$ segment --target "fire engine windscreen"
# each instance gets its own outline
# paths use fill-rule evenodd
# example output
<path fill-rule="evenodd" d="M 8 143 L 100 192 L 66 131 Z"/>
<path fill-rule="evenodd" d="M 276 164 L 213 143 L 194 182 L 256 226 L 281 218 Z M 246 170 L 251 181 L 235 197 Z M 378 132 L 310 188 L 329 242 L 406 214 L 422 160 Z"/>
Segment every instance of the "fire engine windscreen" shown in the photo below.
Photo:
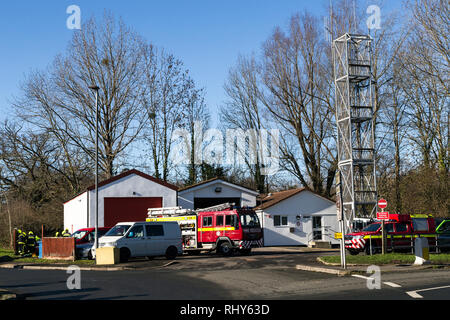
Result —
<path fill-rule="evenodd" d="M 114 227 L 105 234 L 105 236 L 121 236 L 125 235 L 125 234 L 131 226 L 129 225 L 117 225 Z"/>
<path fill-rule="evenodd" d="M 377 231 L 380 227 L 380 223 L 374 223 L 370 225 L 363 229 L 363 231 L 369 232 L 373 232 Z"/>
<path fill-rule="evenodd" d="M 241 220 L 241 224 L 243 228 L 248 227 L 260 227 L 260 225 L 258 217 L 255 213 L 245 213 L 240 216 Z"/>

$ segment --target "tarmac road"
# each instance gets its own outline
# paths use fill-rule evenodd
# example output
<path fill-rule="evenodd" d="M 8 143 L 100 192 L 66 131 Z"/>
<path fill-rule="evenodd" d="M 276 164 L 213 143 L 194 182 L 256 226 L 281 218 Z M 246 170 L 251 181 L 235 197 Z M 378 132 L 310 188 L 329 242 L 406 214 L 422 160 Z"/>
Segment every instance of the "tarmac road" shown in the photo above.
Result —
<path fill-rule="evenodd" d="M 450 269 L 436 269 L 405 271 L 398 267 L 396 272 L 381 272 L 380 289 L 368 289 L 368 283 L 372 282 L 369 274 L 338 276 L 331 274 L 298 270 L 294 267 L 299 263 L 314 264 L 318 255 L 337 253 L 332 251 L 322 252 L 307 250 L 279 250 L 256 252 L 250 256 L 222 257 L 205 255 L 197 256 L 185 256 L 168 265 L 167 260 L 157 258 L 152 261 L 138 260 L 130 262 L 126 266 L 135 270 L 107 271 L 80 271 L 80 289 L 68 290 L 67 281 L 71 275 L 63 270 L 38 270 L 0 269 L 0 288 L 5 288 L 28 300 L 168 300 L 263 300 L 267 299 L 298 300 L 310 299 L 319 300 L 391 299 L 402 300 L 450 299 Z"/>

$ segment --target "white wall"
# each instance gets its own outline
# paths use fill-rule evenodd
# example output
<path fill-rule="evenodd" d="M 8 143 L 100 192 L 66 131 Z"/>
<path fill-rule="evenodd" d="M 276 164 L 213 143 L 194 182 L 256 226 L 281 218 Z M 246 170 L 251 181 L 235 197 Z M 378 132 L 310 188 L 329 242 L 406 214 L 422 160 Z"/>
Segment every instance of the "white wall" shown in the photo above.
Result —
<path fill-rule="evenodd" d="M 104 197 L 163 197 L 163 207 L 172 207 L 177 206 L 177 191 L 164 186 L 140 176 L 136 174 L 131 174 L 99 188 L 99 202 L 98 227 L 104 227 Z M 89 227 L 95 227 L 95 190 L 89 191 L 90 201 Z M 136 194 L 132 195 L 134 191 Z"/>
<path fill-rule="evenodd" d="M 82 228 L 87 227 L 88 219 L 88 193 L 84 191 L 84 193 L 69 201 L 64 204 L 64 229 L 68 229 L 70 233 L 74 232 Z"/>
<path fill-rule="evenodd" d="M 210 183 L 179 192 L 178 195 L 178 205 L 186 209 L 194 209 L 194 198 L 241 198 L 240 206 L 245 206 L 254 207 L 256 204 L 256 194 L 252 194 L 248 192 L 246 192 L 240 188 L 236 187 L 226 184 L 221 181 L 216 181 Z M 216 187 L 221 187 L 222 189 L 220 193 L 215 192 Z"/>
<path fill-rule="evenodd" d="M 336 214 L 336 207 L 334 203 L 306 190 L 261 211 L 257 211 L 264 230 L 264 246 L 291 245 L 308 245 L 308 240 L 312 240 L 312 216 L 322 216 L 322 228 L 323 240 L 328 241 L 334 244 L 340 243 L 333 238 L 335 232 L 338 232 L 338 224 Z M 273 215 L 288 216 L 288 226 L 274 226 L 274 222 Z M 297 214 L 301 217 L 300 221 L 300 226 L 297 226 Z M 310 219 L 305 219 L 304 216 L 310 216 Z M 294 232 L 290 232 L 290 228 L 294 228 Z M 330 227 L 327 232 L 326 227 Z M 329 233 L 329 236 L 324 235 Z"/>

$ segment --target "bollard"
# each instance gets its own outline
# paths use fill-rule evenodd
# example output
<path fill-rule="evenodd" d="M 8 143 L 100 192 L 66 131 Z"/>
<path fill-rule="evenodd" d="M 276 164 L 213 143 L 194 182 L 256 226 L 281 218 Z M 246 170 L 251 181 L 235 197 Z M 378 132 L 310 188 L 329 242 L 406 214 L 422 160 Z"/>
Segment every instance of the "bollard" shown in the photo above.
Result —
<path fill-rule="evenodd" d="M 425 238 L 416 238 L 415 241 L 415 255 L 416 259 L 415 260 L 414 265 L 419 265 L 428 264 L 429 262 L 429 249 L 428 240 Z"/>

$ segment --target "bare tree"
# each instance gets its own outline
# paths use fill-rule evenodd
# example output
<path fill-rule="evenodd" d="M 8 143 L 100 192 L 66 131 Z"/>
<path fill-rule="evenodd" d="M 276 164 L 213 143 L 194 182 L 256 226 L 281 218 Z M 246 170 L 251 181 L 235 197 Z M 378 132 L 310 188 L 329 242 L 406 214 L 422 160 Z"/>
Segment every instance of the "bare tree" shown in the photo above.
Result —
<path fill-rule="evenodd" d="M 302 162 L 290 145 L 280 146 L 286 164 L 285 168 L 297 177 L 302 184 L 323 195 L 330 196 L 336 168 L 336 162 L 333 118 L 334 113 L 330 98 L 324 95 L 329 84 L 325 70 L 327 62 L 325 53 L 327 45 L 322 37 L 317 19 L 309 14 L 305 13 L 291 17 L 288 35 L 278 28 L 264 45 L 263 80 L 266 88 L 263 100 L 265 105 L 285 133 L 295 138 L 300 150 Z"/>
<path fill-rule="evenodd" d="M 228 98 L 227 102 L 221 107 L 220 114 L 221 122 L 225 129 L 238 130 L 243 134 L 235 149 L 239 153 L 239 157 L 245 161 L 245 166 L 249 171 L 253 181 L 254 187 L 262 193 L 267 192 L 267 177 L 264 171 L 265 164 L 263 154 L 263 145 L 260 140 L 262 137 L 262 130 L 267 129 L 267 119 L 264 119 L 265 108 L 260 98 L 260 91 L 262 86 L 259 76 L 259 68 L 254 57 L 246 58 L 240 55 L 236 66 L 230 70 L 227 81 L 224 86 L 225 92 Z M 248 149 L 247 144 L 244 140 L 246 132 L 248 140 Z M 235 152 L 227 149 L 227 152 Z"/>
<path fill-rule="evenodd" d="M 15 108 L 19 117 L 46 132 L 51 132 L 59 141 L 69 163 L 74 149 L 81 151 L 94 159 L 96 126 L 95 117 L 95 94 L 87 88 L 94 84 L 99 85 L 99 129 L 100 167 L 107 178 L 115 173 L 117 157 L 134 141 L 143 125 L 140 119 L 142 60 L 142 40 L 121 22 L 116 22 L 113 17 L 106 15 L 104 24 L 100 27 L 93 19 L 86 23 L 80 32 L 74 33 L 67 54 L 58 56 L 46 71 L 31 73 L 22 87 L 23 97 L 15 102 Z"/>
<path fill-rule="evenodd" d="M 146 112 L 144 136 L 144 141 L 148 142 L 151 150 L 150 158 L 153 163 L 154 175 L 166 181 L 172 166 L 171 160 L 172 142 L 172 135 L 178 126 L 182 126 L 189 111 L 194 112 L 198 111 L 198 104 L 201 100 L 200 93 L 196 91 L 187 69 L 185 69 L 181 60 L 161 49 L 159 50 L 151 46 L 147 46 L 144 52 L 144 57 L 146 64 L 144 70 L 144 90 L 142 94 L 142 99 L 144 102 L 144 109 Z"/>

